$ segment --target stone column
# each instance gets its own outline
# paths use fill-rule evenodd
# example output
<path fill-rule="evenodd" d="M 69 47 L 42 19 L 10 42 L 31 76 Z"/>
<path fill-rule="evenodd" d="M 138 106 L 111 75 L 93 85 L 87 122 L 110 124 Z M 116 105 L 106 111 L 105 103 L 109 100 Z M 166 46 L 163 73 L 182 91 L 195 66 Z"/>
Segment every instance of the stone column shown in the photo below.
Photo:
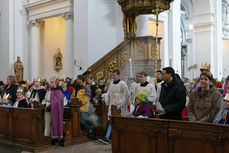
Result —
<path fill-rule="evenodd" d="M 216 0 L 218 1 L 215 1 L 216 13 L 216 37 L 213 38 L 216 38 L 216 49 L 214 53 L 216 54 L 213 56 L 217 58 L 215 59 L 217 64 L 215 66 L 215 71 L 214 69 L 215 77 L 220 80 L 223 76 L 223 66 L 222 49 L 222 26 L 223 28 L 222 19 L 222 1 L 218 0 L 220 1 Z"/>
<path fill-rule="evenodd" d="M 173 67 L 176 73 L 180 74 L 181 76 L 181 40 L 180 35 L 181 37 L 180 24 L 180 1 L 182 0 L 174 0 L 172 4 L 171 2 L 171 7 L 168 16 L 168 22 L 169 28 L 168 33 L 169 37 L 168 41 L 169 55 L 168 61 L 171 60 L 171 67 Z"/>
<path fill-rule="evenodd" d="M 29 50 L 29 79 L 32 80 L 38 76 L 40 75 L 39 67 L 40 55 L 40 32 L 39 27 L 45 22 L 41 21 L 37 21 L 38 20 L 34 21 L 30 21 L 29 23 L 30 33 Z"/>
<path fill-rule="evenodd" d="M 210 70 L 214 77 L 220 79 L 222 78 L 222 3 L 221 1 L 213 0 L 214 1 L 202 0 L 203 1 L 194 0 L 193 2 L 195 15 L 194 13 L 194 44 L 195 58 L 195 62 L 198 66 L 198 69 L 196 69 L 196 76 L 194 77 L 198 77 L 200 73 L 199 69 L 200 69 L 201 64 L 208 62 L 207 63 L 211 66 Z"/>
<path fill-rule="evenodd" d="M 67 12 L 61 15 L 63 16 L 61 17 L 65 18 L 66 23 L 66 27 L 65 42 L 66 42 L 65 45 L 66 46 L 65 49 L 65 76 L 68 77 L 74 77 L 74 47 L 73 42 L 74 42 L 73 38 L 74 40 L 73 19 L 73 14 L 71 12 Z"/>
<path fill-rule="evenodd" d="M 148 36 L 149 34 L 149 16 L 147 15 L 140 15 L 142 16 L 138 16 L 136 19 L 137 27 L 136 35 L 137 37 L 140 36 Z"/>

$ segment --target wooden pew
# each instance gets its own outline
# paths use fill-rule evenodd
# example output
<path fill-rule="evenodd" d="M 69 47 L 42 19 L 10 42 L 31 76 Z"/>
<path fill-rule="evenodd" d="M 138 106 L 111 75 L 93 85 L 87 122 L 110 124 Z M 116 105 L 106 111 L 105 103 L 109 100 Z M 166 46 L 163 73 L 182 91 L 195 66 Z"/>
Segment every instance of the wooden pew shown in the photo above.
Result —
<path fill-rule="evenodd" d="M 48 146 L 49 144 L 49 138 L 43 135 L 44 127 L 43 114 L 41 109 L 37 109 L 15 108 L 11 107 L 9 108 L 0 106 L 0 143 L 6 145 L 24 150 L 36 152 Z"/>
<path fill-rule="evenodd" d="M 112 153 L 225 153 L 229 152 L 229 125 L 223 125 L 204 123 L 197 123 L 185 121 L 165 120 L 160 119 L 134 118 L 122 117 L 115 116 L 111 117 L 112 125 Z"/>
<path fill-rule="evenodd" d="M 44 137 L 44 113 L 42 107 L 38 104 L 35 103 L 33 109 L 29 108 L 24 108 L 4 107 L 0 106 L 0 144 L 6 145 L 10 147 L 17 148 L 28 151 L 33 152 L 37 152 L 46 148 L 50 146 L 50 137 Z M 80 110 L 81 102 L 78 101 L 78 99 L 75 99 L 69 102 L 70 106 L 64 108 L 64 133 L 66 134 L 65 139 L 65 145 L 73 145 L 79 143 L 85 142 L 89 140 L 86 136 L 85 132 L 81 130 L 80 119 Z"/>
<path fill-rule="evenodd" d="M 94 106 L 96 109 L 96 114 L 98 117 L 99 126 L 100 127 L 96 128 L 96 135 L 100 137 L 103 137 L 104 134 L 106 129 L 108 119 L 108 115 L 106 114 L 108 114 L 106 105 L 104 104 L 106 103 L 102 103 L 100 104 L 94 104 Z"/>

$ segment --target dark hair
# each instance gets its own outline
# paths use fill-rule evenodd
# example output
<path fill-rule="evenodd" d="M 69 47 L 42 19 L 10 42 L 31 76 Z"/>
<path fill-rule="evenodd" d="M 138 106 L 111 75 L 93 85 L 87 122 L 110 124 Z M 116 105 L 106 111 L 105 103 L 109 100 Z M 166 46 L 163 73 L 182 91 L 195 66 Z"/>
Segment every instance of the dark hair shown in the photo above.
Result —
<path fill-rule="evenodd" d="M 111 73 L 117 73 L 117 75 L 120 75 L 120 70 L 116 69 Z"/>
<path fill-rule="evenodd" d="M 183 85 L 184 83 L 179 74 L 176 73 L 175 72 L 174 77 L 179 80 Z"/>
<path fill-rule="evenodd" d="M 79 75 L 76 77 L 84 82 L 84 76 L 83 75 Z"/>
<path fill-rule="evenodd" d="M 147 76 L 147 73 L 143 71 L 142 71 L 138 74 L 145 76 Z"/>
<path fill-rule="evenodd" d="M 210 81 L 214 80 L 213 79 L 213 76 L 210 72 L 206 71 L 202 72 L 200 75 L 200 79 L 202 75 L 203 75 L 207 76 Z"/>
<path fill-rule="evenodd" d="M 162 70 L 158 70 L 156 71 L 162 74 Z"/>
<path fill-rule="evenodd" d="M 104 83 L 104 79 L 100 78 L 98 81 L 98 82 L 103 81 Z"/>
<path fill-rule="evenodd" d="M 167 74 L 171 74 L 174 79 L 175 75 L 175 72 L 173 68 L 171 67 L 167 67 L 163 68 L 164 72 L 165 70 Z"/>

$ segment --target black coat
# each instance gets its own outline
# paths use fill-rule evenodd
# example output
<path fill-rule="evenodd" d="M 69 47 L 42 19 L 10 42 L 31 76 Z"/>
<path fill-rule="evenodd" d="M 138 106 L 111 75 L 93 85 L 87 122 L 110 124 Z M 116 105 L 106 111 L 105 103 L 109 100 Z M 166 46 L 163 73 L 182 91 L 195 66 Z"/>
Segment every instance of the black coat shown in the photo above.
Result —
<path fill-rule="evenodd" d="M 37 90 L 35 89 L 33 90 L 30 96 L 30 98 L 35 98 L 37 91 L 38 93 L 38 94 L 40 102 L 41 103 L 45 97 L 46 93 L 46 90 L 43 88 L 38 89 Z"/>
<path fill-rule="evenodd" d="M 19 100 L 18 107 L 23 108 L 27 108 L 28 107 L 28 103 L 27 103 L 26 99 L 24 99 L 20 101 Z"/>
<path fill-rule="evenodd" d="M 165 83 L 166 82 L 162 83 L 162 86 L 159 101 L 164 109 L 165 109 L 166 114 L 165 115 L 161 115 L 160 118 L 167 119 L 181 120 L 182 118 L 181 113 L 185 106 L 186 102 L 186 89 L 184 86 L 182 81 L 176 78 L 174 78 L 169 84 Z"/>
<path fill-rule="evenodd" d="M 4 88 L 4 92 L 3 90 L 2 96 L 5 94 L 9 94 L 11 97 L 10 101 L 12 102 L 12 106 L 16 100 L 17 96 L 16 95 L 18 87 L 18 85 L 14 84 L 12 85 L 8 88 L 7 89 L 8 85 L 7 84 Z"/>

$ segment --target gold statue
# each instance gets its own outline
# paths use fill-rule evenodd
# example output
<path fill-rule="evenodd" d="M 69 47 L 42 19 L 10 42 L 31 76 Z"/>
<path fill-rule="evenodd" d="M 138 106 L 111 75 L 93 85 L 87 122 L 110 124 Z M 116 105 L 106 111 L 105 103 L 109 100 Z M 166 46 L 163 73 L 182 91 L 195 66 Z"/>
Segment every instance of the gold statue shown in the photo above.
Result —
<path fill-rule="evenodd" d="M 63 59 L 63 55 L 61 53 L 60 49 L 58 48 L 57 52 L 54 57 L 55 62 L 55 66 L 54 67 L 57 72 L 61 70 L 63 66 L 62 59 Z"/>
<path fill-rule="evenodd" d="M 14 70 L 16 82 L 20 82 L 23 81 L 23 71 L 24 69 L 23 64 L 20 59 L 20 57 L 17 57 L 17 62 L 15 62 L 14 66 Z"/>

